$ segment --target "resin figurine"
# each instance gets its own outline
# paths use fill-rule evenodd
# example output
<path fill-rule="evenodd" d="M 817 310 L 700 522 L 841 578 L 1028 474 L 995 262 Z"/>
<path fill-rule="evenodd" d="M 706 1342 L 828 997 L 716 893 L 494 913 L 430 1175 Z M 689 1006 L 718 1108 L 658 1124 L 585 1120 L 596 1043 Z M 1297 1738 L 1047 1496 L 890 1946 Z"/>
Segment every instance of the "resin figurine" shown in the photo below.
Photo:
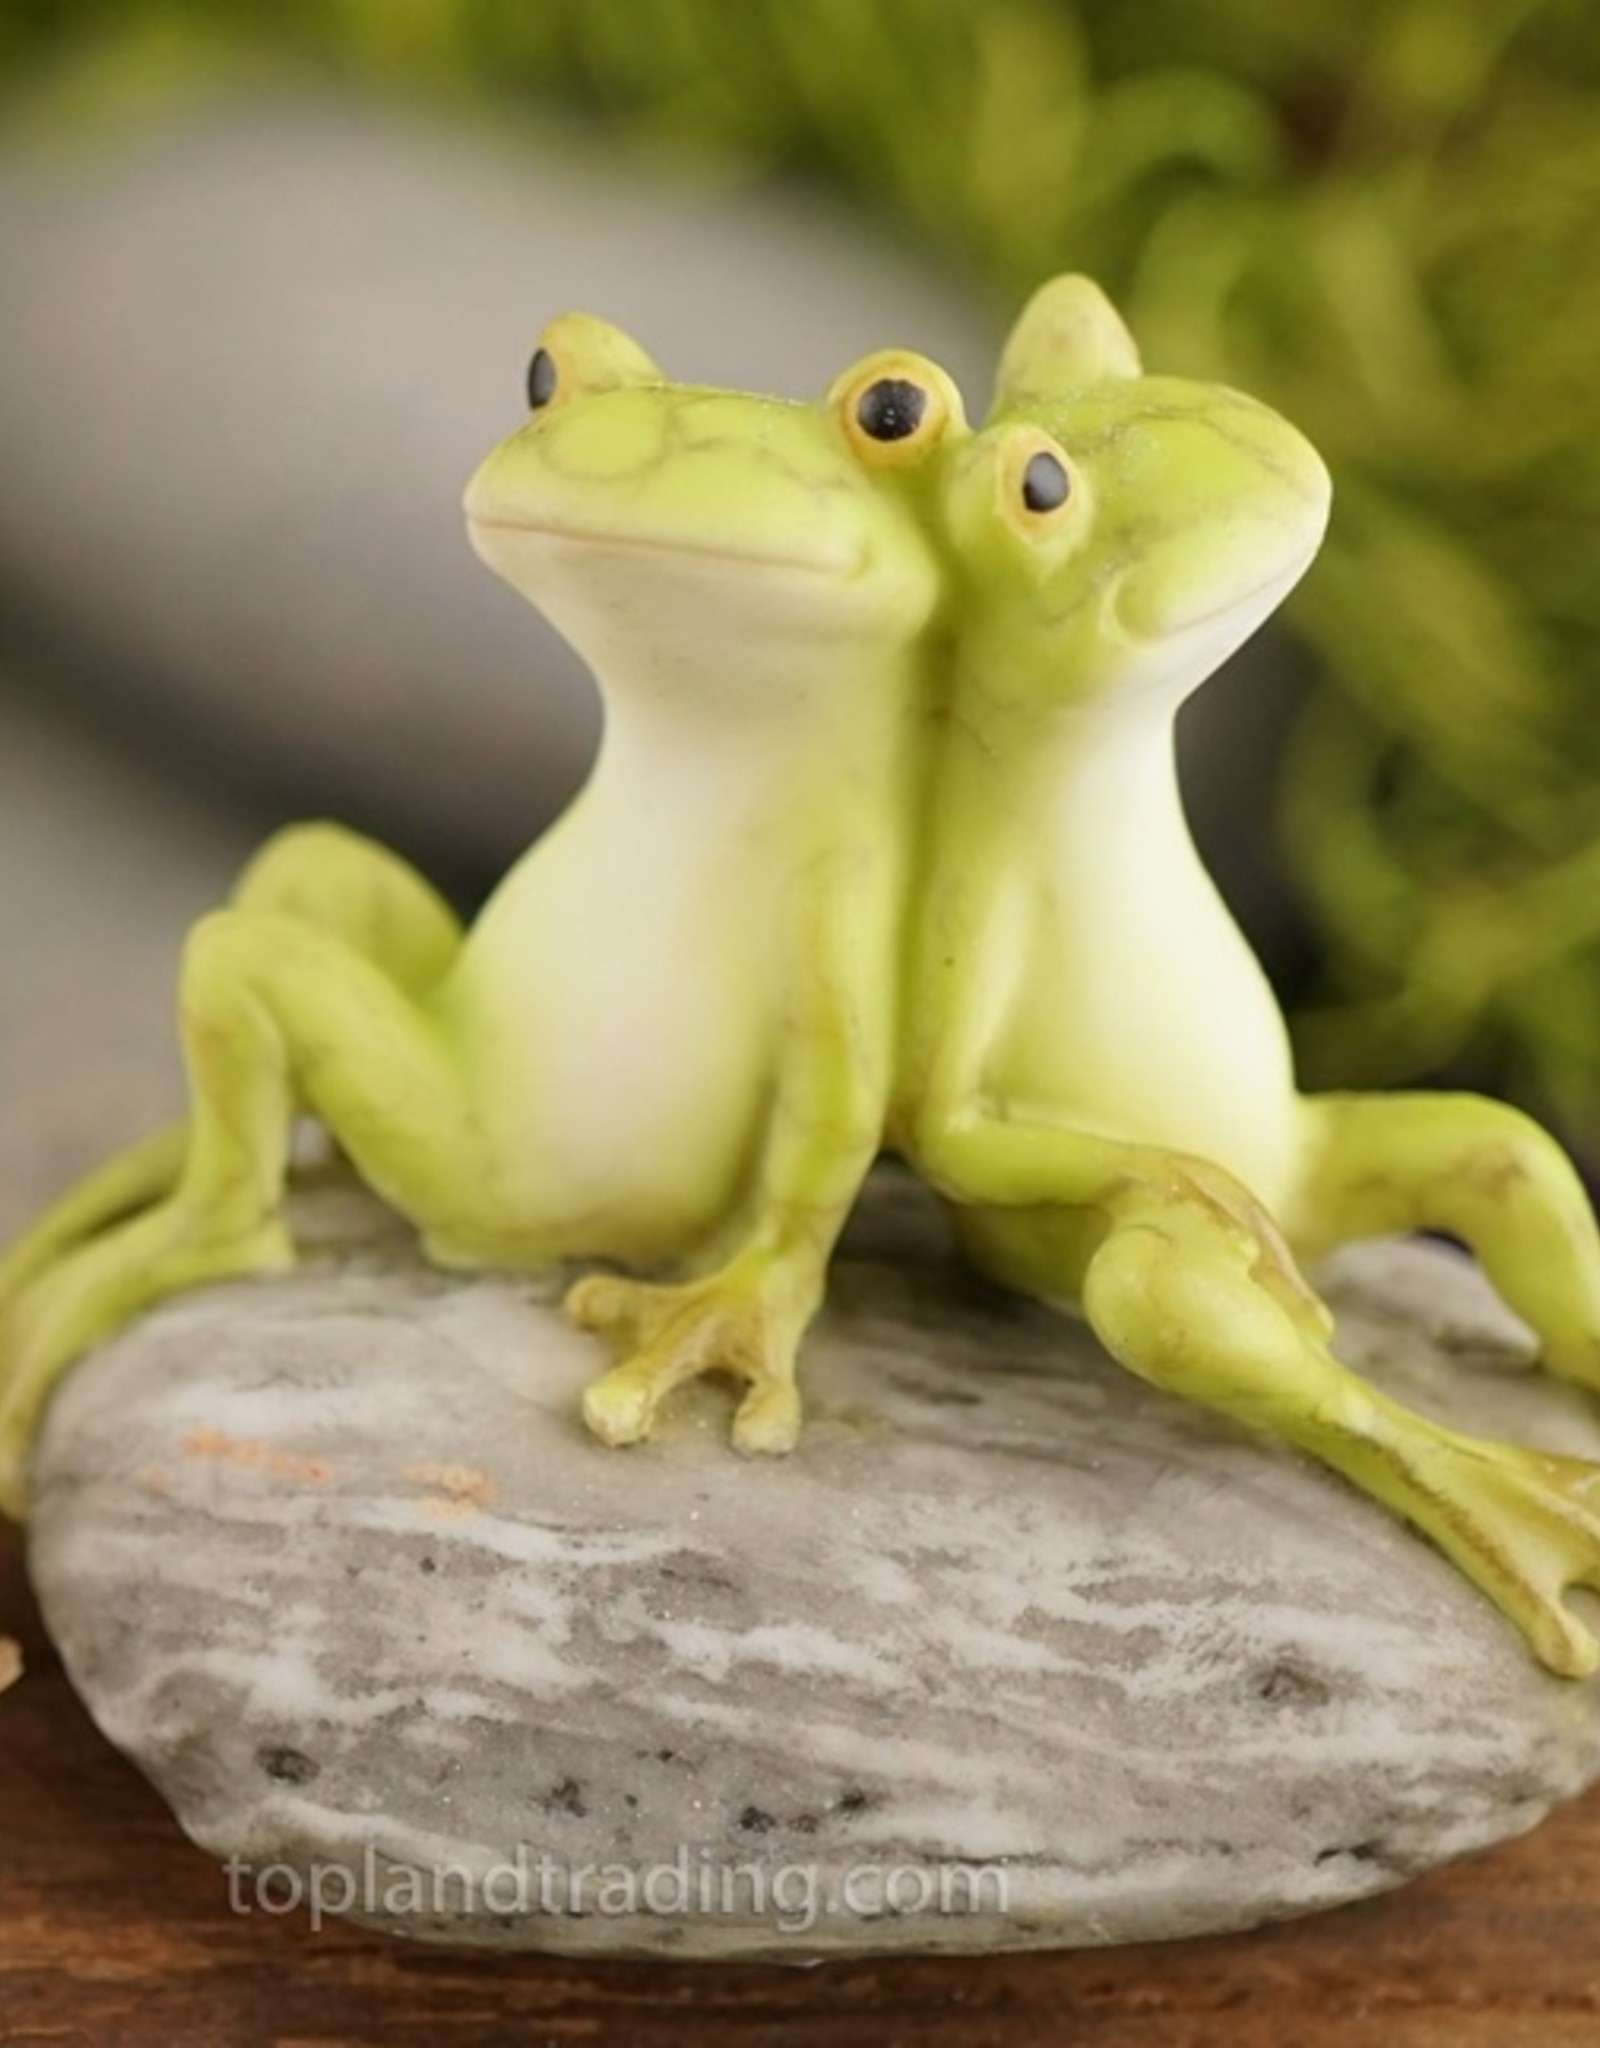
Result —
<path fill-rule="evenodd" d="M 1299 1097 L 1276 1002 L 1194 855 L 1177 797 L 1170 733 L 1175 707 L 1266 617 L 1312 560 L 1328 511 L 1327 475 L 1297 431 L 1236 392 L 1142 374 L 1129 335 L 1092 284 L 1065 277 L 1037 295 L 1008 343 L 991 420 L 975 433 L 940 369 L 904 351 L 866 358 L 811 407 L 672 385 L 625 336 L 577 315 L 548 329 L 529 369 L 530 417 L 473 479 L 466 508 L 478 552 L 548 614 L 593 666 L 609 711 L 599 766 L 576 806 L 515 868 L 470 932 L 394 857 L 327 825 L 282 835 L 189 942 L 181 985 L 190 1120 L 114 1161 L 51 1211 L 0 1268 L 0 1501 L 21 1513 L 27 1443 L 63 1366 L 144 1304 L 203 1280 L 286 1267 L 294 1255 L 280 1213 L 293 1118 L 312 1112 L 442 1265 L 523 1267 L 605 1260 L 567 1299 L 576 1319 L 617 1339 L 622 1359 L 589 1389 L 587 1420 L 608 1443 L 639 1439 L 674 1386 L 710 1370 L 744 1382 L 733 1433 L 742 1449 L 788 1450 L 801 1427 L 794 1361 L 844 1218 L 877 1152 L 895 1150 L 951 1203 L 972 1258 L 1007 1285 L 1078 1307 L 1115 1356 L 1157 1384 L 1290 1439 L 1427 1533 L 1563 1674 L 1593 1669 L 1600 1646 L 1562 1601 L 1567 1585 L 1600 1583 L 1600 1467 L 1454 1434 L 1387 1401 L 1330 1356 L 1327 1314 L 1294 1262 L 1351 1236 L 1429 1225 L 1462 1236 L 1540 1338 L 1550 1370 L 1600 1386 L 1600 1242 L 1581 1184 L 1552 1141 L 1512 1110 L 1465 1096 Z"/>

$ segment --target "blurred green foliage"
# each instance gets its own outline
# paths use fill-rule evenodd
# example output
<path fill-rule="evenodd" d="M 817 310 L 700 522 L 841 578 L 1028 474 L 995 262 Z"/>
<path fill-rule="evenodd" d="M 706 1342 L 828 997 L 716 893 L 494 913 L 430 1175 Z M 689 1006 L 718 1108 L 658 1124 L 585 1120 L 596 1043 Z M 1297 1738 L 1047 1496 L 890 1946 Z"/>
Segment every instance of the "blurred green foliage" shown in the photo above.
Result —
<path fill-rule="evenodd" d="M 583 0 L 49 0 L 10 0 L 0 18 L 0 65 L 15 78 L 77 46 L 137 51 L 241 38 L 357 79 L 424 91 L 538 98 L 750 174 L 777 168 L 818 173 L 948 256 L 1006 315 L 1031 285 L 1063 266 L 1095 272 L 1123 303 L 1153 363 L 1234 381 L 1279 406 L 1319 443 L 1337 479 L 1336 527 L 1291 613 L 1324 670 L 1288 778 L 1290 845 L 1327 943 L 1326 1007 L 1300 1022 L 1308 1076 L 1357 1083 L 1477 1062 L 1592 1144 L 1600 1134 L 1600 8 L 1591 0 L 1310 0 L 1266 10 L 1255 0 Z"/>

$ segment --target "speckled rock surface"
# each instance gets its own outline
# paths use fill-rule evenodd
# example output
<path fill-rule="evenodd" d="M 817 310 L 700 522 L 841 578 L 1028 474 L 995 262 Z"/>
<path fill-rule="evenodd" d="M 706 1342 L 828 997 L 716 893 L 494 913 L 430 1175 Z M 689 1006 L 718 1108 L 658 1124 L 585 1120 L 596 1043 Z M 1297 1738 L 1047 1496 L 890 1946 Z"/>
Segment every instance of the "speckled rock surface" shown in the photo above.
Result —
<path fill-rule="evenodd" d="M 289 1278 L 175 1303 L 78 1369 L 55 1400 L 35 1463 L 31 1565 L 50 1628 L 101 1727 L 152 1775 L 193 1837 L 226 1860 L 236 1909 L 342 1911 L 404 1933 L 577 1951 L 805 1958 L 847 1951 L 1105 1943 L 1243 1926 L 1360 1896 L 1525 1828 L 1600 1772 L 1600 1692 L 1546 1676 L 1496 1615 L 1427 1547 L 1317 1467 L 1140 1387 L 1064 1319 L 993 1295 L 945 1265 L 921 1200 L 888 1183 L 867 1201 L 807 1360 L 811 1426 L 793 1459 L 755 1466 L 726 1450 L 724 1394 L 696 1388 L 650 1447 L 612 1453 L 583 1437 L 576 1401 L 601 1352 L 553 1314 L 551 1287 L 429 1273 L 357 1198 L 334 1188 L 307 1203 L 304 1226 L 324 1263 Z M 1368 1248 L 1327 1270 L 1345 1357 L 1407 1400 L 1464 1424 L 1600 1456 L 1600 1425 L 1580 1397 L 1530 1374 L 1519 1332 L 1455 1254 L 1414 1244 Z"/>

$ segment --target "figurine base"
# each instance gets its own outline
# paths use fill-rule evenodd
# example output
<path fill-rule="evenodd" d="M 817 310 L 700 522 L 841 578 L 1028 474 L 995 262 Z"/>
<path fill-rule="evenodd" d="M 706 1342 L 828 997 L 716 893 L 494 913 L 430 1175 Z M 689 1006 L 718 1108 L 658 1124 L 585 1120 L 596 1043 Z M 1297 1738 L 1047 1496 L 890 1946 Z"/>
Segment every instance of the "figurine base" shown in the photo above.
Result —
<path fill-rule="evenodd" d="M 690 1388 L 649 1446 L 609 1452 L 584 1436 L 578 1397 L 605 1354 L 556 1314 L 554 1285 L 432 1273 L 366 1198 L 336 1185 L 302 1196 L 298 1228 L 322 1261 L 287 1279 L 215 1289 L 170 1305 L 75 1370 L 56 1397 L 35 1461 L 30 1564 L 50 1628 L 95 1719 L 155 1782 L 193 1838 L 226 1862 L 218 1908 L 347 1916 L 408 1936 L 574 1953 L 769 1958 L 1106 1944 L 1235 1929 L 1353 1899 L 1521 1831 L 1600 1774 L 1600 1686 L 1556 1680 L 1434 1551 L 1314 1464 L 1141 1386 L 1068 1319 L 988 1291 L 950 1263 L 936 1211 L 889 1175 L 869 1191 L 807 1354 L 808 1430 L 793 1458 L 757 1464 L 726 1448 L 727 1390 Z M 1441 1246 L 1369 1246 L 1324 1271 L 1346 1359 L 1404 1400 L 1463 1426 L 1600 1458 L 1600 1408 L 1526 1370 L 1526 1344 L 1467 1263 Z"/>

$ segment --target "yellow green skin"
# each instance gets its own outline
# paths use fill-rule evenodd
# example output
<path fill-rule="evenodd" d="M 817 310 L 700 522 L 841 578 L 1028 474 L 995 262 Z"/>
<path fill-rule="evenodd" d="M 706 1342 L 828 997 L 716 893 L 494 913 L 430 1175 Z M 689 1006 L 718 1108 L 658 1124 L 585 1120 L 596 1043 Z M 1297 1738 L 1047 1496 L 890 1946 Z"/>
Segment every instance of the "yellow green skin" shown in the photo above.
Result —
<path fill-rule="evenodd" d="M 208 1279 L 291 1263 L 280 1207 L 291 1119 L 311 1110 L 445 1264 L 531 1266 L 592 1256 L 632 1270 L 581 1281 L 568 1307 L 625 1351 L 587 1395 L 588 1423 L 610 1443 L 640 1438 L 673 1386 L 711 1369 L 745 1381 L 733 1434 L 745 1449 L 788 1449 L 801 1422 L 793 1362 L 845 1214 L 874 1155 L 888 1143 L 952 1203 L 970 1255 L 1005 1284 L 1079 1307 L 1116 1357 L 1157 1384 L 1285 1436 L 1426 1532 L 1509 1615 L 1552 1670 L 1588 1672 L 1600 1647 L 1562 1602 L 1567 1585 L 1600 1582 L 1600 1469 L 1443 1430 L 1376 1394 L 1327 1352 L 1328 1316 L 1294 1263 L 1347 1237 L 1431 1224 L 1462 1236 L 1538 1334 L 1551 1370 L 1600 1384 L 1600 1241 L 1577 1177 L 1549 1138 L 1505 1107 L 1465 1097 L 1300 1098 L 1272 994 L 1193 853 L 1172 773 L 1172 713 L 1304 572 L 1327 518 L 1327 476 L 1295 430 L 1237 393 L 1141 375 L 1132 342 L 1094 286 L 1069 277 L 1039 293 L 1008 343 L 992 418 L 974 434 L 937 366 L 894 352 L 853 367 L 814 408 L 672 386 L 625 336 L 574 315 L 546 333 L 556 393 L 478 472 L 467 501 L 479 553 L 550 615 L 594 667 L 609 713 L 601 762 L 578 804 L 509 876 L 469 934 L 401 862 L 333 826 L 276 839 L 189 942 L 181 984 L 191 1119 L 120 1156 L 61 1201 L 0 1266 L 0 1506 L 23 1511 L 26 1450 L 45 1396 L 67 1362 L 150 1300 Z M 885 374 L 917 383 L 928 403 L 916 432 L 884 445 L 861 433 L 859 395 Z M 1071 480 L 1059 505 L 1030 508 L 1023 474 L 1045 452 Z"/>
<path fill-rule="evenodd" d="M 535 1267 L 585 1258 L 674 1273 L 664 1284 L 597 1273 L 568 1297 L 577 1320 L 619 1337 L 628 1355 L 589 1390 L 586 1419 L 607 1442 L 639 1438 L 674 1384 L 714 1366 L 747 1382 L 733 1434 L 746 1450 L 789 1449 L 801 1424 L 793 1361 L 839 1229 L 882 1140 L 892 1069 L 913 807 L 927 774 L 930 623 L 942 591 L 915 451 L 877 445 L 854 430 L 862 382 L 902 372 L 959 403 L 934 365 L 898 354 L 866 359 L 812 406 L 672 385 L 630 340 L 595 320 L 568 315 L 541 338 L 555 391 L 482 466 L 467 491 L 468 530 L 481 556 L 540 606 L 592 665 L 607 706 L 606 736 L 593 776 L 573 807 L 510 873 L 467 934 L 432 889 L 389 853 L 332 825 L 286 832 L 251 863 L 228 906 L 194 928 L 181 967 L 180 1009 L 190 1095 L 189 1122 L 121 1156 L 58 1204 L 0 1265 L 0 1507 L 24 1512 L 26 1453 L 44 1400 L 64 1365 L 147 1303 L 203 1281 L 288 1267 L 295 1255 L 280 1211 L 293 1118 L 309 1111 L 334 1135 L 366 1181 L 418 1226 L 430 1257 L 453 1266 Z"/>
<path fill-rule="evenodd" d="M 919 872 L 907 1022 L 892 1129 L 900 1150 L 954 1205 L 968 1253 L 1002 1283 L 1078 1307 L 1115 1357 L 1154 1383 L 1289 1439 L 1424 1531 L 1511 1618 L 1550 1669 L 1581 1676 L 1600 1662 L 1600 1644 L 1561 1599 L 1568 1585 L 1600 1586 L 1600 1467 L 1457 1434 L 1406 1411 L 1341 1366 L 1327 1350 L 1329 1319 L 1293 1264 L 1349 1238 L 1427 1227 L 1458 1235 L 1538 1336 L 1547 1370 L 1600 1387 L 1600 1240 L 1582 1184 L 1553 1140 L 1509 1107 L 1463 1095 L 1299 1096 L 1278 1005 L 1194 853 L 1177 793 L 1171 722 L 1180 702 L 1275 606 L 1310 562 L 1328 514 L 1329 482 L 1313 450 L 1283 421 L 1237 393 L 1141 375 L 1132 339 L 1092 285 L 1066 278 L 1040 292 L 1011 338 L 989 424 L 954 450 L 943 472 L 939 517 L 958 576 L 947 720 Z M 1029 512 L 1018 491 L 1024 464 L 1042 448 L 1071 474 L 1071 493 L 1047 514 Z"/>

